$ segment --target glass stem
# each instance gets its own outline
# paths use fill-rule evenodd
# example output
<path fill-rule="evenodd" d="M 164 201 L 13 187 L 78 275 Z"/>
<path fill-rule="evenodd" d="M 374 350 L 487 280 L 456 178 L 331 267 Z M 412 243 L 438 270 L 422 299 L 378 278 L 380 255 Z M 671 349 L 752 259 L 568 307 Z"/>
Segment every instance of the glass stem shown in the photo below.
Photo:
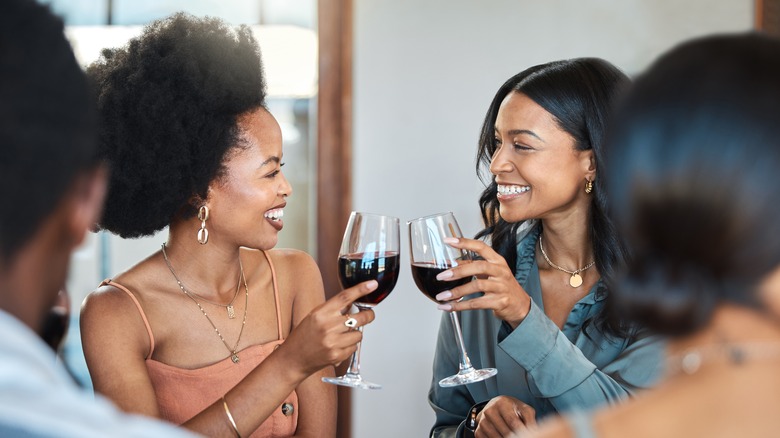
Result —
<path fill-rule="evenodd" d="M 474 371 L 474 369 L 469 359 L 465 349 L 462 333 L 457 312 L 453 311 L 449 312 L 452 323 L 456 341 L 459 351 L 459 374 L 462 374 Z"/>
<path fill-rule="evenodd" d="M 355 379 L 361 379 L 360 372 L 360 357 L 361 353 L 362 341 L 357 343 L 356 351 L 353 354 L 350 361 L 350 364 L 346 372 L 349 376 Z M 355 303 L 355 305 L 360 311 L 372 308 L 370 306 L 366 307 L 362 306 L 359 304 Z M 359 332 L 363 333 L 363 326 L 359 326 L 358 329 Z"/>
<path fill-rule="evenodd" d="M 355 352 L 351 356 L 350 364 L 346 372 L 349 376 L 357 379 L 361 379 L 360 372 L 360 359 L 361 347 L 362 341 L 357 343 L 357 347 Z M 363 326 L 358 327 L 358 331 L 363 332 Z"/>

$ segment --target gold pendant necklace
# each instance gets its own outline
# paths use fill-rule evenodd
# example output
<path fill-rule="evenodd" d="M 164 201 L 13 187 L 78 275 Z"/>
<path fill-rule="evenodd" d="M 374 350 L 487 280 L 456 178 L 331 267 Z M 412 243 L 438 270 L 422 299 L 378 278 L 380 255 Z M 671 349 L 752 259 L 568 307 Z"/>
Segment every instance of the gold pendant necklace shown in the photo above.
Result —
<path fill-rule="evenodd" d="M 236 315 L 235 316 L 234 302 L 240 291 L 241 281 L 241 277 L 242 273 L 241 272 L 238 281 L 236 291 L 230 302 L 227 305 L 220 303 L 212 301 L 190 290 L 186 291 L 191 295 L 194 296 L 207 303 L 217 306 L 226 308 L 227 314 L 229 319 L 234 319 Z M 167 256 L 165 253 L 165 244 L 162 245 L 162 250 L 170 269 L 170 263 L 168 263 Z M 182 285 L 177 276 L 176 280 L 179 285 L 181 289 Z M 241 263 L 239 259 L 239 264 Z"/>
<path fill-rule="evenodd" d="M 231 354 L 231 359 L 233 363 L 239 363 L 240 359 L 237 353 L 237 349 L 245 326 L 248 306 L 248 287 L 244 273 L 242 263 L 239 256 L 240 275 L 239 280 L 239 290 L 242 279 L 245 287 L 245 306 L 242 324 L 237 340 L 232 349 L 219 331 L 214 323 L 203 308 L 199 302 L 195 299 L 194 294 L 186 289 L 174 270 L 168 258 L 165 248 L 165 244 L 162 244 L 162 251 L 166 264 L 176 281 L 182 292 L 194 302 L 214 329 L 219 338 Z M 232 301 L 228 308 L 228 317 L 232 319 L 235 315 L 232 309 Z M 232 312 L 234 316 L 230 316 Z"/>
<path fill-rule="evenodd" d="M 539 238 L 539 242 L 540 250 L 544 258 L 549 265 L 554 268 L 570 275 L 569 283 L 572 288 L 576 288 L 582 286 L 583 280 L 580 273 L 590 268 L 595 264 L 595 260 L 591 262 L 584 267 L 573 271 L 566 269 L 555 264 L 550 260 L 543 247 L 542 240 L 542 235 L 540 234 Z"/>

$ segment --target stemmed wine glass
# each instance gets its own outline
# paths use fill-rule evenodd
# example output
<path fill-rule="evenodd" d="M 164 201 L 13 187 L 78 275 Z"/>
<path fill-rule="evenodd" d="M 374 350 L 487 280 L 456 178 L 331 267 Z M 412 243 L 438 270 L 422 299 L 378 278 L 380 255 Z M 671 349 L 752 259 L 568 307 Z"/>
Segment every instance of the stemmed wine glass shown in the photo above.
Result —
<path fill-rule="evenodd" d="M 435 297 L 439 293 L 467 283 L 473 279 L 471 277 L 453 281 L 440 281 L 435 278 L 441 272 L 454 267 L 460 264 L 469 262 L 472 258 L 469 252 L 454 248 L 444 243 L 443 239 L 447 237 L 461 238 L 462 234 L 453 213 L 447 212 L 415 219 L 408 222 L 410 241 L 412 275 L 417 286 L 427 297 L 438 303 Z M 459 349 L 459 370 L 457 374 L 440 380 L 439 385 L 443 387 L 449 387 L 467 384 L 484 380 L 497 374 L 497 370 L 493 368 L 475 369 L 471 364 L 464 346 L 462 333 L 457 312 L 449 312 L 452 323 L 456 342 Z"/>
<path fill-rule="evenodd" d="M 400 266 L 399 255 L 399 218 L 366 213 L 352 212 L 347 225 L 340 250 L 338 264 L 339 277 L 342 287 L 348 288 L 365 281 L 374 280 L 378 281 L 378 287 L 372 292 L 358 299 L 353 304 L 361 310 L 371 309 L 387 297 L 396 285 Z M 346 374 L 339 377 L 322 377 L 323 382 L 365 389 L 380 389 L 381 385 L 365 381 L 360 374 L 360 359 L 361 343 L 358 343 L 357 349 L 353 354 Z M 357 329 L 363 331 L 362 326 Z"/>

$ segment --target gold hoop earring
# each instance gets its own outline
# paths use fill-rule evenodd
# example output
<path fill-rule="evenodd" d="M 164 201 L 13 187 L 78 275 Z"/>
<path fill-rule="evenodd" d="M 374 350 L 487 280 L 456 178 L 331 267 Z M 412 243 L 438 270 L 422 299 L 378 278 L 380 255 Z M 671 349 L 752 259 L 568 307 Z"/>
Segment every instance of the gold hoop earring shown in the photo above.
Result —
<path fill-rule="evenodd" d="M 588 179 L 586 179 L 585 189 L 585 193 L 588 194 L 590 194 L 593 190 L 593 181 Z"/>
<path fill-rule="evenodd" d="M 208 231 L 206 227 L 206 222 L 209 216 L 209 211 L 208 207 L 204 205 L 205 206 L 201 206 L 198 212 L 198 219 L 201 220 L 201 227 L 198 232 L 197 237 L 198 242 L 202 245 L 207 244 L 209 236 Z"/>

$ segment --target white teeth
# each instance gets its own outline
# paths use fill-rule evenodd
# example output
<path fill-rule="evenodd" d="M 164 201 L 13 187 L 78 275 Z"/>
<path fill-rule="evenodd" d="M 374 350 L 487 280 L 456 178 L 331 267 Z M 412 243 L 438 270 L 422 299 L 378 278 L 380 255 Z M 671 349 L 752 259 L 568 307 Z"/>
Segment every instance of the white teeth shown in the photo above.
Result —
<path fill-rule="evenodd" d="M 283 209 L 273 209 L 275 210 L 270 210 L 264 214 L 264 217 L 272 220 L 277 221 L 283 218 L 284 214 L 284 213 Z"/>
<path fill-rule="evenodd" d="M 521 193 L 525 192 L 530 190 L 530 186 L 508 185 L 498 185 L 497 192 L 501 195 L 509 195 Z"/>

